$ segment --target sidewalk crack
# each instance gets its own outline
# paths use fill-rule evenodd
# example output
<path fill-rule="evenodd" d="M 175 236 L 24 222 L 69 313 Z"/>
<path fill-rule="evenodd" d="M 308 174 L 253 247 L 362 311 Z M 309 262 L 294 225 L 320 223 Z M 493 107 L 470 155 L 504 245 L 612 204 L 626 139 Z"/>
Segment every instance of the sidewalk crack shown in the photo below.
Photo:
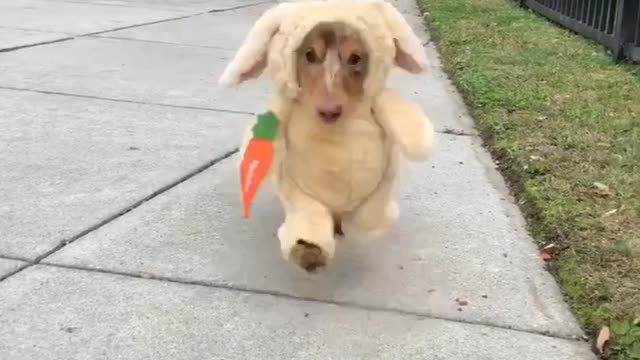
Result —
<path fill-rule="evenodd" d="M 374 312 L 378 312 L 419 318 L 452 322 L 465 325 L 480 326 L 501 330 L 505 330 L 557 339 L 579 342 L 583 340 L 579 335 L 560 334 L 549 331 L 533 330 L 497 324 L 488 322 L 460 319 L 424 312 L 412 311 L 391 307 L 372 305 L 367 305 L 345 300 L 328 300 L 296 295 L 280 291 L 254 288 L 223 282 L 211 282 L 199 280 L 192 280 L 170 277 L 142 272 L 136 273 L 74 265 L 45 262 L 40 265 L 66 269 L 98 273 L 140 279 L 148 281 L 155 281 L 223 290 L 270 296 L 292 300 L 331 305 Z"/>
<path fill-rule="evenodd" d="M 246 111 L 239 110 L 223 109 L 199 106 L 182 105 L 141 101 L 124 99 L 112 98 L 80 94 L 46 90 L 23 88 L 0 85 L 0 89 L 15 91 L 29 92 L 50 95 L 74 97 L 86 99 L 98 100 L 141 105 L 158 106 L 181 109 L 196 110 L 219 112 L 237 114 L 255 115 L 255 113 Z"/>
<path fill-rule="evenodd" d="M 207 14 L 216 14 L 260 5 L 272 2 L 271 0 L 266 0 L 253 3 L 245 4 L 222 9 L 216 9 L 201 11 L 191 14 L 184 15 L 141 23 L 129 25 L 88 33 L 74 35 L 53 40 L 39 42 L 35 43 L 20 45 L 8 48 L 0 49 L 0 53 L 12 52 L 13 51 L 52 44 L 70 41 L 79 38 L 91 37 L 102 34 L 135 28 L 186 19 Z"/>
<path fill-rule="evenodd" d="M 63 239 L 55 246 L 18 269 L 4 276 L 0 277 L 0 282 L 32 266 L 40 264 L 46 258 L 68 245 L 82 238 L 88 234 L 117 219 L 129 212 L 139 207 L 145 203 L 203 172 L 237 153 L 239 148 L 234 149 L 226 152 L 191 171 L 177 179 L 172 181 L 139 200 L 110 215 L 91 226 L 81 231 L 75 235 L 67 239 Z"/>

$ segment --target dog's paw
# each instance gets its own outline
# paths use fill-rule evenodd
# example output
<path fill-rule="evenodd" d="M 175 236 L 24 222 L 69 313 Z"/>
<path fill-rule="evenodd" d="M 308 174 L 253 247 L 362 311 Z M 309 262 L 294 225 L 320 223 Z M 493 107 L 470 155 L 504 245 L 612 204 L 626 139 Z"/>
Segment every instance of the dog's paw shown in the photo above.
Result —
<path fill-rule="evenodd" d="M 316 272 L 317 270 L 325 267 L 328 262 L 328 258 L 324 251 L 319 246 L 299 238 L 291 249 L 289 255 L 289 259 L 306 271 L 310 273 Z"/>

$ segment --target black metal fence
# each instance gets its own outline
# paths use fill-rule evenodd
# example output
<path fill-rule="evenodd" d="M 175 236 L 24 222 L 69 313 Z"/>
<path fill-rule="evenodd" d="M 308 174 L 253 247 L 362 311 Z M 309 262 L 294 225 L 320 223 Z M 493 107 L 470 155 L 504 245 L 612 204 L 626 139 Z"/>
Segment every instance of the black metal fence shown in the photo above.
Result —
<path fill-rule="evenodd" d="M 598 42 L 609 48 L 617 60 L 621 60 L 625 58 L 634 62 L 640 62 L 640 0 L 518 0 L 520 5 L 544 16 L 561 25 Z"/>

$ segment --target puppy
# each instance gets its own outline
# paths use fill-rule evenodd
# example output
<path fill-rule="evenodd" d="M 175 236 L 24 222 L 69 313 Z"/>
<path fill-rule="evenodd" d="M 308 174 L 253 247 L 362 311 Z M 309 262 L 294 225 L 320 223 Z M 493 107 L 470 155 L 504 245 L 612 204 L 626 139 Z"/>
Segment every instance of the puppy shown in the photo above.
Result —
<path fill-rule="evenodd" d="M 343 233 L 346 237 L 364 239 L 383 234 L 399 216 L 399 208 L 392 198 L 393 185 L 401 154 L 410 159 L 424 159 L 430 154 L 433 134 L 431 123 L 416 105 L 402 99 L 384 85 L 390 66 L 395 65 L 415 74 L 424 71 L 425 60 L 421 44 L 397 10 L 383 0 L 361 0 L 350 2 L 323 1 L 281 4 L 267 12 L 255 25 L 246 42 L 221 78 L 222 84 L 233 85 L 257 77 L 268 67 L 278 90 L 268 108 L 277 114 L 280 124 L 274 144 L 274 161 L 270 173 L 285 213 L 285 219 L 277 231 L 283 256 L 308 272 L 327 266 L 335 255 L 335 235 Z M 249 127 L 241 147 L 242 154 L 252 134 Z"/>
<path fill-rule="evenodd" d="M 390 198 L 391 181 L 384 181 L 395 169 L 396 161 L 391 143 L 372 114 L 373 97 L 364 92 L 364 81 L 368 74 L 369 52 L 358 32 L 347 24 L 332 22 L 319 24 L 310 31 L 296 52 L 297 74 L 301 92 L 293 104 L 285 132 L 288 143 L 286 158 L 282 166 L 286 166 L 278 180 L 289 185 L 287 192 L 282 193 L 281 199 L 289 209 L 294 222 L 286 220 L 279 233 L 281 241 L 288 247 L 292 245 L 289 258 L 308 271 L 324 266 L 334 253 L 334 232 L 343 232 L 342 223 L 347 236 L 354 236 L 356 231 L 373 233 L 387 228 L 397 216 L 397 207 Z M 300 209 L 301 197 L 305 197 L 302 219 L 294 214 Z M 297 229 L 314 229 L 307 232 Z"/>

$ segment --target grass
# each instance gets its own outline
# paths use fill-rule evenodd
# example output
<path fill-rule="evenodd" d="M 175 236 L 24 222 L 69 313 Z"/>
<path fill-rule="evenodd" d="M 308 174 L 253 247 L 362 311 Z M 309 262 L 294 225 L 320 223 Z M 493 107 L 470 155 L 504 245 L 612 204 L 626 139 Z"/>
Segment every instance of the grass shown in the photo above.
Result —
<path fill-rule="evenodd" d="M 552 243 L 563 250 L 554 256 L 550 266 L 575 314 L 586 330 L 592 332 L 604 325 L 633 321 L 640 316 L 640 66 L 617 64 L 601 46 L 518 7 L 514 0 L 426 0 L 422 5 L 428 26 L 441 53 L 445 69 L 463 95 L 490 150 L 500 162 L 503 172 L 510 181 L 528 220 L 532 235 L 540 245 Z M 621 360 L 625 358 L 627 347 L 619 351 Z"/>

